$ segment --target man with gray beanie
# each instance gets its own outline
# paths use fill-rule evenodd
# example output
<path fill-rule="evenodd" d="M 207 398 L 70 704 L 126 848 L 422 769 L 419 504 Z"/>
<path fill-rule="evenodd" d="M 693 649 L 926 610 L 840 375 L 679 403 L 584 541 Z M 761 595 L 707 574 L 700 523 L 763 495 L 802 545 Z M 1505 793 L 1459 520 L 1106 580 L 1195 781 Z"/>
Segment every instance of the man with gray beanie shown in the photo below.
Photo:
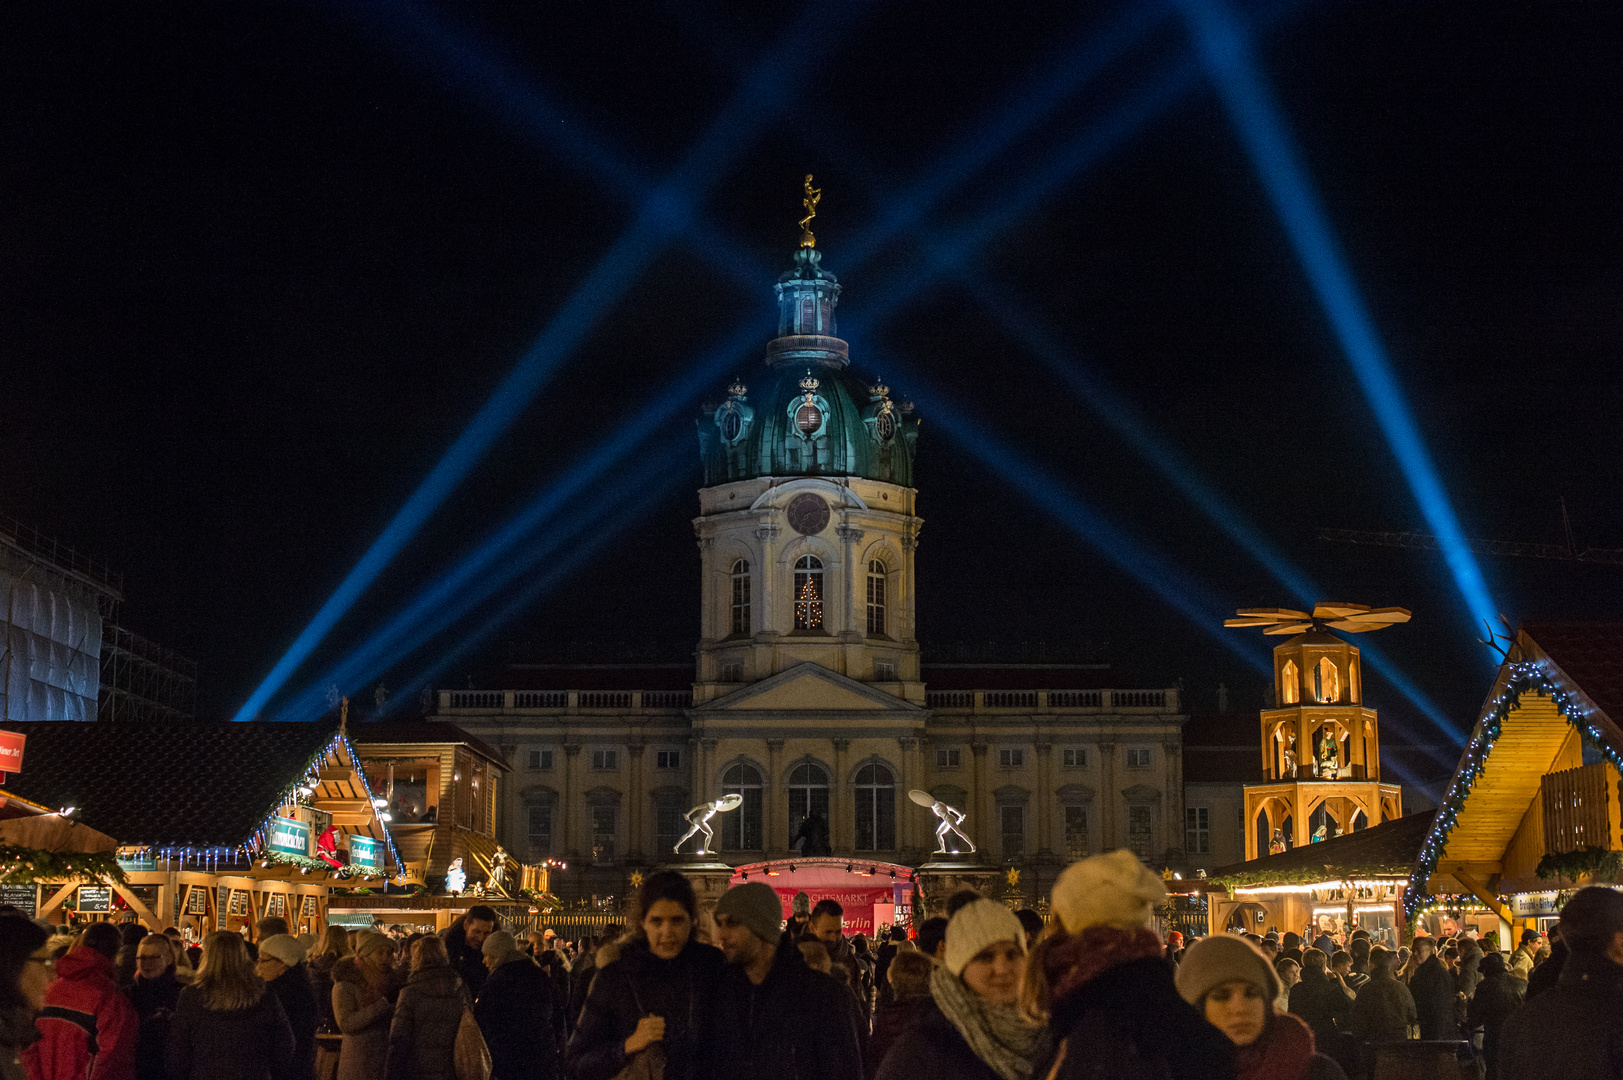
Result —
<path fill-rule="evenodd" d="M 717 942 L 729 964 L 716 993 L 714 1075 L 720 1080 L 743 1080 L 769 1076 L 776 1080 L 854 1080 L 863 1074 L 858 1039 L 843 987 L 834 978 L 808 968 L 796 943 L 783 933 L 783 906 L 776 892 L 764 883 L 747 882 L 726 892 L 716 904 Z"/>
<path fill-rule="evenodd" d="M 1558 1077 L 1562 1080 L 1585 1080 L 1623 1076 L 1623 1030 L 1616 1021 L 1623 1012 L 1623 894 L 1609 888 L 1587 887 L 1576 892 L 1560 913 L 1560 931 L 1569 953 L 1555 988 L 1529 1000 L 1504 1023 L 1499 1036 L 1499 1077 Z"/>
<path fill-rule="evenodd" d="M 481 947 L 483 962 L 490 975 L 479 992 L 473 1012 L 491 1054 L 491 1080 L 553 1080 L 557 1075 L 557 1050 L 553 1034 L 553 990 L 549 978 L 531 958 L 519 948 L 512 933 L 497 930 L 485 937 Z"/>

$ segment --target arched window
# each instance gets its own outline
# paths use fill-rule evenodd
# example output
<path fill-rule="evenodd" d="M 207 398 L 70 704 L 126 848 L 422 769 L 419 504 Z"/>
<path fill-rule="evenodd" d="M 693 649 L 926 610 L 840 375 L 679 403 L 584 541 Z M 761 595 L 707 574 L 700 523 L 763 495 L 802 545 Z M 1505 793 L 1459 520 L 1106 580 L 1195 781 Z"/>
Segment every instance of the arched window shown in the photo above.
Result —
<path fill-rule="evenodd" d="M 890 851 L 895 849 L 895 788 L 893 775 L 887 767 L 878 763 L 868 763 L 857 772 L 855 784 L 855 849 L 859 851 Z"/>
<path fill-rule="evenodd" d="M 763 805 L 761 774 L 752 766 L 741 762 L 728 767 L 722 778 L 722 795 L 739 794 L 744 801 L 736 810 L 718 815 L 720 822 L 719 834 L 723 851 L 760 850 L 762 846 L 762 813 Z"/>
<path fill-rule="evenodd" d="M 1285 706 L 1299 702 L 1300 691 L 1297 667 L 1293 661 L 1287 660 L 1280 672 L 1281 688 L 1280 704 Z"/>
<path fill-rule="evenodd" d="M 1339 672 L 1333 661 L 1327 657 L 1323 657 L 1314 668 L 1315 697 L 1320 702 L 1337 702 L 1340 697 L 1340 685 Z"/>
<path fill-rule="evenodd" d="M 883 562 L 876 560 L 869 563 L 867 582 L 867 634 L 871 636 L 883 636 L 886 632 L 886 568 Z"/>
<path fill-rule="evenodd" d="M 733 563 L 731 570 L 731 634 L 736 635 L 746 635 L 750 633 L 751 617 L 751 596 L 750 567 L 747 560 L 738 560 Z"/>
<path fill-rule="evenodd" d="M 794 577 L 794 629 L 799 630 L 821 630 L 823 625 L 823 565 L 816 556 L 806 555 L 796 561 Z"/>
<path fill-rule="evenodd" d="M 829 778 L 824 769 L 813 762 L 804 762 L 792 769 L 788 783 L 789 815 L 789 847 L 793 850 L 808 816 L 815 814 L 820 818 L 822 827 L 821 838 L 826 842 L 829 822 Z M 806 836 L 806 844 L 801 849 L 803 854 L 809 854 L 813 838 Z"/>

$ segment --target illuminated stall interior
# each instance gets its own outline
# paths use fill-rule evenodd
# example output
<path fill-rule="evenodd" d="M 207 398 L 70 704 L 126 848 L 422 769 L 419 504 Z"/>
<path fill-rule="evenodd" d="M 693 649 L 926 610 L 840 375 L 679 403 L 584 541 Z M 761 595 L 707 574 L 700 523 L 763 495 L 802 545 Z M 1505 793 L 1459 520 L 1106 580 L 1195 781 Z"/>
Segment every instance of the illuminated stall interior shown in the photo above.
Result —
<path fill-rule="evenodd" d="M 1592 883 L 1617 884 L 1623 860 L 1623 817 L 1619 805 L 1620 767 L 1623 757 L 1623 623 L 1528 623 L 1497 641 L 1504 658 L 1415 866 L 1408 905 L 1429 931 L 1462 907 L 1484 909 L 1492 915 L 1474 920 L 1501 929 L 1501 943 L 1521 928 L 1548 926 L 1573 888 Z"/>

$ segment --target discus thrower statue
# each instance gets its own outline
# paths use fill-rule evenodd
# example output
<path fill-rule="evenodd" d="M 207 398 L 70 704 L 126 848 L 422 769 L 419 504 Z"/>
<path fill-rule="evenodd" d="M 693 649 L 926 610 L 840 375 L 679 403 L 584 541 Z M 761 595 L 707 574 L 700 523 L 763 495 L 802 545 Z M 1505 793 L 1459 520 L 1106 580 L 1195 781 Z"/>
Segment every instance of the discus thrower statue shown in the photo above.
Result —
<path fill-rule="evenodd" d="M 741 806 L 743 799 L 742 795 L 733 793 L 693 808 L 684 816 L 690 825 L 689 829 L 673 847 L 673 853 L 680 853 L 681 845 L 695 835 L 702 832 L 704 836 L 694 854 L 702 855 L 710 853 L 709 849 L 714 840 L 714 833 L 709 823 L 717 813 L 729 812 Z"/>
<path fill-rule="evenodd" d="M 938 818 L 939 822 L 936 832 L 938 847 L 934 854 L 954 854 L 962 852 L 948 850 L 947 839 L 949 833 L 959 838 L 968 848 L 968 853 L 975 853 L 977 849 L 972 840 L 958 827 L 967 819 L 967 814 L 935 798 L 928 793 L 914 788 L 908 794 L 910 799 L 917 804 L 927 808 Z"/>

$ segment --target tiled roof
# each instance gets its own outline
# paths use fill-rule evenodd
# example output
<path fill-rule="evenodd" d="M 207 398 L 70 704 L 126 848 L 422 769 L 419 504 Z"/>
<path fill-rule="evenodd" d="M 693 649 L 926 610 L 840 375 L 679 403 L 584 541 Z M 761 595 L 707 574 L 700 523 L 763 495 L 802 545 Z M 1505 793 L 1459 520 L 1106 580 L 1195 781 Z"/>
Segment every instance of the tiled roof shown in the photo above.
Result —
<path fill-rule="evenodd" d="M 1521 630 L 1617 725 L 1623 728 L 1623 623 L 1535 622 L 1523 624 Z"/>
<path fill-rule="evenodd" d="M 309 764 L 333 740 L 336 723 L 38 722 L 6 726 L 27 737 L 22 773 L 6 776 L 6 790 L 49 807 L 76 807 L 76 818 L 123 843 L 161 846 L 234 847 L 247 841 Z"/>
<path fill-rule="evenodd" d="M 1306 870 L 1325 870 L 1327 877 L 1362 874 L 1407 875 L 1418 857 L 1420 847 L 1428 833 L 1435 811 L 1425 811 L 1320 842 L 1299 846 L 1285 852 L 1212 870 L 1208 876 L 1215 878 L 1254 875 L 1259 876 Z"/>
<path fill-rule="evenodd" d="M 432 720 L 392 720 L 365 722 L 349 725 L 348 737 L 359 753 L 364 746 L 378 744 L 445 744 L 449 743 L 466 745 L 470 750 L 505 768 L 506 760 L 498 750 L 454 724 Z"/>

